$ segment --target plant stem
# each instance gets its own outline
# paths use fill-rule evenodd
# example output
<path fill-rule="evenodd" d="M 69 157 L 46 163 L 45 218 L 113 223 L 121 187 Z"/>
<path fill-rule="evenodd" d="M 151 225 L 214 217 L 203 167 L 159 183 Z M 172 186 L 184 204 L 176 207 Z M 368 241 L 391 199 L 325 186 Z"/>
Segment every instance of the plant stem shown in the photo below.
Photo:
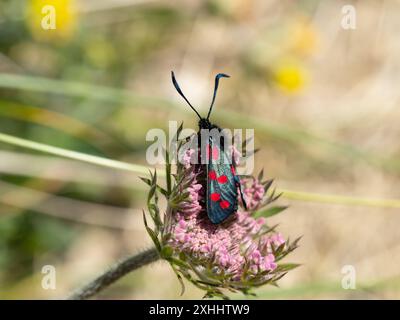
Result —
<path fill-rule="evenodd" d="M 83 97 L 100 101 L 107 101 L 116 103 L 129 102 L 130 106 L 134 107 L 141 104 L 157 109 L 164 110 L 169 110 L 173 109 L 182 112 L 182 110 L 188 112 L 188 108 L 183 108 L 167 99 L 151 96 L 141 96 L 130 91 L 111 87 L 95 85 L 81 82 L 51 79 L 50 78 L 4 73 L 0 73 L 0 88 L 7 88 L 37 92 L 44 93 L 49 93 L 72 97 Z M 287 126 L 274 124 L 266 121 L 266 119 L 260 119 L 256 117 L 244 116 L 241 112 L 236 112 L 231 109 L 228 111 L 220 108 L 214 112 L 213 116 L 222 121 L 228 121 L 232 124 L 239 124 L 243 127 L 253 128 L 265 133 L 278 139 L 296 143 L 301 142 L 308 145 L 318 145 L 324 148 L 330 154 L 335 155 L 339 152 L 351 159 L 356 159 L 359 161 L 363 161 L 375 166 L 381 167 L 389 172 L 400 173 L 400 168 L 398 160 L 382 157 L 375 153 L 356 148 L 355 146 L 346 143 L 331 141 L 326 138 L 320 137 L 310 132 L 300 129 L 293 129 Z"/>
<path fill-rule="evenodd" d="M 2 133 L 0 133 L 0 141 L 9 144 L 29 149 L 43 152 L 67 158 L 73 159 L 106 167 L 132 172 L 139 174 L 147 174 L 149 169 L 143 166 L 87 154 L 44 144 Z M 336 195 L 329 195 L 314 193 L 288 190 L 286 189 L 277 189 L 277 192 L 282 192 L 282 197 L 289 199 L 301 201 L 316 202 L 333 204 L 352 205 L 389 208 L 400 208 L 400 199 L 380 199 L 368 198 L 352 197 Z M 157 175 L 165 177 L 165 171 L 158 171 Z"/>
<path fill-rule="evenodd" d="M 148 169 L 143 166 L 119 161 L 97 156 L 87 154 L 71 150 L 61 148 L 37 142 L 25 139 L 2 133 L 0 133 L 0 141 L 9 144 L 25 148 L 72 159 L 94 164 L 106 167 L 128 171 L 141 174 L 148 174 Z"/>
<path fill-rule="evenodd" d="M 311 193 L 307 192 L 295 191 L 283 189 L 277 189 L 276 191 L 282 193 L 282 197 L 289 199 L 310 202 L 314 202 L 334 204 L 344 205 L 365 206 L 373 207 L 396 208 L 400 208 L 400 200 L 396 199 L 390 199 L 368 198 L 355 197 L 327 194 Z"/>
<path fill-rule="evenodd" d="M 106 288 L 130 272 L 156 261 L 160 258 L 158 251 L 154 248 L 152 248 L 135 255 L 127 258 L 113 265 L 109 270 L 105 272 L 89 283 L 79 289 L 67 298 L 69 300 L 84 300 L 89 298 L 93 296 Z"/>

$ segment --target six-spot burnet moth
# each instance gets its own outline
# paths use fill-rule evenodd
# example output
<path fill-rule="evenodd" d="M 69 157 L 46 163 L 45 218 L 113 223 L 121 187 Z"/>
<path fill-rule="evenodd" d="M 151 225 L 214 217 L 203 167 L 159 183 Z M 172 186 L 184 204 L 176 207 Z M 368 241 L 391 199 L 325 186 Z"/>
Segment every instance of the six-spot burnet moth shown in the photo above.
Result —
<path fill-rule="evenodd" d="M 187 99 L 180 88 L 175 77 L 174 72 L 171 71 L 172 81 L 177 91 L 197 115 L 199 118 L 199 130 L 198 134 L 200 145 L 200 150 L 205 149 L 206 160 L 205 164 L 206 182 L 206 197 L 205 202 L 207 214 L 212 223 L 217 224 L 222 222 L 237 211 L 238 205 L 238 190 L 239 190 L 242 202 L 246 209 L 246 205 L 241 188 L 240 180 L 236 172 L 235 162 L 233 156 L 229 156 L 229 151 L 225 144 L 224 137 L 220 138 L 216 138 L 212 135 L 207 135 L 205 142 L 201 137 L 203 131 L 217 129 L 220 133 L 222 129 L 215 125 L 210 123 L 209 119 L 216 97 L 220 78 L 229 76 L 222 73 L 217 74 L 215 78 L 215 86 L 212 101 L 206 118 L 203 118 Z"/>

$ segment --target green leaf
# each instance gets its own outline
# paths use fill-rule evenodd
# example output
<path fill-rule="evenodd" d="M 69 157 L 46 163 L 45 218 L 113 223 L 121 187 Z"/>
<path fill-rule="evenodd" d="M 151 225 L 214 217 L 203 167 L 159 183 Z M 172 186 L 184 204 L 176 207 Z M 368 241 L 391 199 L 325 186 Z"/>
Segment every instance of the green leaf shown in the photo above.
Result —
<path fill-rule="evenodd" d="M 181 291 L 180 295 L 182 296 L 183 295 L 185 291 L 185 287 L 182 276 L 179 273 L 174 266 L 174 265 L 171 264 L 171 266 L 173 270 L 176 275 L 181 286 Z"/>
<path fill-rule="evenodd" d="M 169 197 L 171 193 L 172 188 L 171 175 L 171 165 L 170 161 L 169 154 L 168 150 L 165 150 L 165 154 L 166 168 L 165 166 L 166 174 L 167 194 L 167 197 Z"/>
<path fill-rule="evenodd" d="M 274 180 L 272 179 L 268 180 L 261 183 L 264 185 L 264 191 L 267 192 L 271 186 Z"/>
<path fill-rule="evenodd" d="M 286 272 L 294 269 L 300 266 L 302 264 L 291 263 L 288 263 L 284 264 L 279 264 L 277 268 L 273 271 L 276 272 Z"/>
<path fill-rule="evenodd" d="M 147 178 L 143 177 L 139 177 L 140 179 L 148 185 L 151 186 L 151 180 Z"/>
<path fill-rule="evenodd" d="M 170 141 L 171 141 L 170 148 L 171 149 L 172 144 L 173 144 L 177 141 L 179 140 L 180 133 L 182 132 L 183 128 L 183 122 L 181 122 L 181 123 L 177 129 L 176 133 L 175 134 Z"/>
<path fill-rule="evenodd" d="M 157 189 L 161 194 L 167 198 L 169 194 L 168 195 L 168 191 L 161 187 L 162 186 L 157 185 Z"/>
<path fill-rule="evenodd" d="M 268 209 L 255 212 L 254 215 L 255 218 L 262 217 L 270 217 L 275 215 L 283 211 L 289 207 L 286 206 L 277 206 L 269 208 Z"/>
<path fill-rule="evenodd" d="M 149 235 L 153 241 L 159 253 L 160 251 L 161 253 L 161 245 L 159 241 L 157 236 L 153 230 L 148 226 L 146 216 L 145 218 L 145 213 L 143 210 L 143 218 L 145 227 Z"/>
<path fill-rule="evenodd" d="M 274 244 L 270 244 L 272 245 L 272 250 L 275 257 L 276 255 L 276 257 L 280 255 L 284 250 L 286 246 L 286 243 L 284 243 L 280 244 L 277 248 Z"/>
<path fill-rule="evenodd" d="M 262 169 L 258 175 L 258 178 L 257 176 L 258 181 L 262 181 L 263 179 L 264 173 L 264 169 Z"/>
<path fill-rule="evenodd" d="M 156 191 L 157 185 L 153 184 L 155 185 L 152 185 L 149 191 L 147 202 L 149 205 L 151 201 L 151 200 L 154 196 Z"/>
<path fill-rule="evenodd" d="M 165 258 L 163 259 L 168 259 L 172 256 L 173 252 L 173 250 L 171 246 L 163 246 L 162 250 L 161 251 L 161 257 Z"/>
<path fill-rule="evenodd" d="M 183 261 L 180 260 L 172 257 L 169 258 L 171 259 L 168 259 L 169 262 L 181 268 L 183 268 L 183 270 L 188 269 L 189 267 L 189 265 Z"/>

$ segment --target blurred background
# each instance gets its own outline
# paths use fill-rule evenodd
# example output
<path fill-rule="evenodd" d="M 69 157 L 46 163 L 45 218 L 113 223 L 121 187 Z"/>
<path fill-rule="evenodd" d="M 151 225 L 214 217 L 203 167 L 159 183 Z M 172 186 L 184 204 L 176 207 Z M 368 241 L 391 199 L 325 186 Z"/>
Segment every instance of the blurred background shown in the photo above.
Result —
<path fill-rule="evenodd" d="M 230 73 L 231 79 L 222 82 L 213 118 L 222 128 L 255 128 L 255 145 L 262 150 L 256 156 L 256 173 L 263 167 L 267 176 L 275 179 L 275 187 L 299 191 L 371 198 L 400 199 L 400 115 L 398 90 L 400 63 L 400 1 L 241 0 L 171 1 L 135 0 L 1 0 L 0 5 L 0 132 L 22 138 L 89 154 L 145 165 L 146 133 L 151 128 L 168 129 L 168 120 L 184 121 L 186 127 L 197 128 L 196 117 L 175 92 L 170 80 L 170 71 L 174 70 L 186 95 L 204 114 L 211 99 L 214 75 L 218 72 Z M 0 299 L 43 299 L 62 298 L 121 258 L 151 245 L 142 223 L 141 210 L 145 205 L 146 187 L 134 174 L 32 151 L 0 142 Z M 281 280 L 280 288 L 264 287 L 257 291 L 260 299 L 305 298 L 325 299 L 400 298 L 400 209 L 347 205 L 281 198 L 277 203 L 291 207 L 280 215 L 270 218 L 270 224 L 279 223 L 279 230 L 287 237 L 303 236 L 299 249 L 285 260 L 304 264 Z M 178 299 L 201 298 L 202 294 L 187 283 L 185 295 L 179 297 L 180 285 L 168 264 L 159 262 L 128 275 L 97 297 L 115 299 Z M 43 265 L 53 265 L 56 269 L 56 290 L 44 290 L 41 285 Z M 356 271 L 356 290 L 344 290 L 341 285 L 344 265 L 353 265 Z M 56 29 L 42 29 L 42 8 L 50 4 L 56 9 Z M 356 11 L 356 29 L 343 29 L 343 5 L 353 5 Z"/>

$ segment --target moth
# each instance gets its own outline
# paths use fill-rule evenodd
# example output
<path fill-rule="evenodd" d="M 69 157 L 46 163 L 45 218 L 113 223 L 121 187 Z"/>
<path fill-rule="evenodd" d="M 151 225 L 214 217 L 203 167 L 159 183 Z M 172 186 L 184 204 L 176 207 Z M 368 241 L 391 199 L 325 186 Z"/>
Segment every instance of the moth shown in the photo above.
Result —
<path fill-rule="evenodd" d="M 176 79 L 173 70 L 171 74 L 173 85 L 177 91 L 199 118 L 198 124 L 199 128 L 198 136 L 199 138 L 201 154 L 205 154 L 207 159 L 204 165 L 205 167 L 203 171 L 206 173 L 205 185 L 206 189 L 205 196 L 206 196 L 205 203 L 207 214 L 210 221 L 214 224 L 220 224 L 237 211 L 238 207 L 238 194 L 240 194 L 243 205 L 246 209 L 246 203 L 244 199 L 239 176 L 236 173 L 236 167 L 233 155 L 229 156 L 229 150 L 227 150 L 224 136 L 215 137 L 212 135 L 206 137 L 206 139 L 202 139 L 201 135 L 206 131 L 215 129 L 221 132 L 221 128 L 214 124 L 209 120 L 216 97 L 220 78 L 229 78 L 229 75 L 221 73 L 217 74 L 215 78 L 214 92 L 207 116 L 203 118 L 184 95 Z"/>

